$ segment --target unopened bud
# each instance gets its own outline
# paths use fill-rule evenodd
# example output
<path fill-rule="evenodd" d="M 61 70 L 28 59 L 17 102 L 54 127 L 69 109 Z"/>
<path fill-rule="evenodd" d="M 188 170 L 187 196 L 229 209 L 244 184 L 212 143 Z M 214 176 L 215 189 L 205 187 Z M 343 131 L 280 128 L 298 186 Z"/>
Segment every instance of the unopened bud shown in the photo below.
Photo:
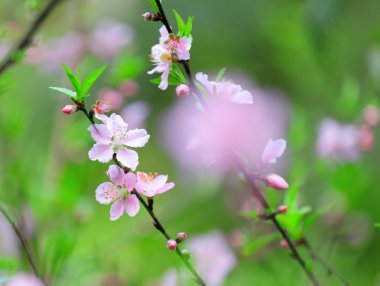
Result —
<path fill-rule="evenodd" d="M 160 21 L 160 16 L 156 14 L 148 12 L 146 12 L 142 14 L 141 17 L 144 21 Z"/>
<path fill-rule="evenodd" d="M 175 240 L 171 239 L 169 240 L 168 240 L 167 244 L 167 248 L 170 250 L 176 250 L 177 246 L 177 242 Z"/>
<path fill-rule="evenodd" d="M 289 247 L 289 246 L 286 240 L 284 240 L 284 239 L 280 241 L 280 247 L 284 249 L 288 249 Z"/>
<path fill-rule="evenodd" d="M 176 94 L 179 98 L 180 97 L 186 96 L 190 94 L 190 89 L 188 85 L 182 84 L 178 86 L 177 86 L 176 90 Z"/>
<path fill-rule="evenodd" d="M 282 214 L 286 213 L 287 209 L 287 206 L 285 205 L 281 205 L 277 208 L 277 212 L 281 214 Z"/>
<path fill-rule="evenodd" d="M 176 242 L 179 243 L 185 240 L 187 236 L 185 232 L 182 232 L 178 233 L 176 238 Z"/>
<path fill-rule="evenodd" d="M 280 176 L 275 174 L 269 174 L 271 175 L 267 175 L 265 178 L 266 185 L 274 189 L 279 190 L 285 190 L 289 188 L 289 184 Z"/>
<path fill-rule="evenodd" d="M 61 109 L 61 113 L 62 112 L 66 114 L 71 114 L 77 111 L 77 107 L 74 105 L 67 105 Z"/>

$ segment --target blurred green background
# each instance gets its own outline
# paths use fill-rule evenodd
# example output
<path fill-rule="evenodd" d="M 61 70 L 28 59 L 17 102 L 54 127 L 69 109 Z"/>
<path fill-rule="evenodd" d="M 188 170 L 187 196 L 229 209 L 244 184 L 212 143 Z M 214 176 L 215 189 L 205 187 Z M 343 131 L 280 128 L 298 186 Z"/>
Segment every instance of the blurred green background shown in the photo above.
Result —
<path fill-rule="evenodd" d="M 336 223 L 330 225 L 322 215 L 305 232 L 311 244 L 352 285 L 380 285 L 380 230 L 373 227 L 380 219 L 378 143 L 357 162 L 331 165 L 318 159 L 315 150 L 318 122 L 327 116 L 343 122 L 360 122 L 362 109 L 368 104 L 378 105 L 380 88 L 380 2 L 375 0 L 315 0 L 295 1 L 285 0 L 185 1 L 163 0 L 163 4 L 174 26 L 174 18 L 170 12 L 173 7 L 182 15 L 194 16 L 191 66 L 194 71 L 214 72 L 224 67 L 229 71 L 243 72 L 261 87 L 278 89 L 286 95 L 291 107 L 288 142 L 289 171 L 288 182 L 301 181 L 300 195 L 303 203 L 317 210 L 328 193 L 334 193 L 340 200 L 329 199 L 330 207 L 325 214 L 340 212 L 340 202 L 344 200 L 344 210 Z M 20 62 L 0 78 L 0 200 L 20 222 L 26 213 L 32 227 L 29 237 L 39 265 L 55 285 L 159 285 L 161 277 L 169 268 L 181 268 L 180 260 L 166 248 L 166 241 L 152 226 L 150 217 L 143 210 L 134 218 L 124 216 L 116 222 L 109 222 L 109 207 L 97 204 L 94 194 L 96 187 L 107 179 L 105 165 L 89 161 L 87 153 L 93 143 L 87 130 L 88 123 L 82 115 L 67 116 L 59 112 L 69 99 L 49 90 L 49 86 L 68 86 L 62 71 L 52 72 Z M 250 223 L 231 207 L 229 202 L 235 187 L 237 197 L 245 190 L 233 184 L 205 178 L 194 183 L 183 175 L 160 144 L 160 119 L 164 111 L 177 100 L 173 87 L 164 93 L 149 81 L 153 78 L 145 73 L 151 68 L 148 56 L 151 48 L 157 41 L 160 24 L 141 21 L 140 14 L 151 10 L 148 1 L 114 0 L 68 0 L 59 5 L 40 31 L 39 38 L 50 40 L 74 31 L 89 33 L 99 19 L 110 18 L 129 25 L 134 32 L 133 42 L 114 58 L 105 60 L 91 54 L 84 54 L 74 68 L 79 67 L 85 74 L 105 63 L 112 64 L 92 89 L 94 94 L 103 87 L 116 88 L 124 78 L 136 80 L 140 91 L 124 103 L 145 99 L 152 109 L 146 127 L 151 136 L 149 144 L 139 151 L 140 169 L 167 174 L 176 184 L 176 189 L 156 199 L 156 212 L 172 236 L 182 230 L 192 236 L 218 229 L 228 234 L 239 229 L 250 240 L 260 239 L 264 226 Z M 239 261 L 222 285 L 307 285 L 307 280 L 300 268 L 278 244 L 278 240 L 253 253 L 244 253 L 244 245 L 234 250 Z M 34 1 L 0 0 L 1 41 L 14 43 L 21 35 L 35 15 L 32 10 Z M 10 255 L 7 251 L 7 239 L 0 233 L 3 253 L 0 252 L 0 273 L 7 275 L 29 269 L 23 254 Z M 325 285 L 340 285 L 336 279 L 328 277 L 322 267 L 316 264 L 311 267 Z M 281 201 L 282 194 L 270 192 L 273 204 Z"/>

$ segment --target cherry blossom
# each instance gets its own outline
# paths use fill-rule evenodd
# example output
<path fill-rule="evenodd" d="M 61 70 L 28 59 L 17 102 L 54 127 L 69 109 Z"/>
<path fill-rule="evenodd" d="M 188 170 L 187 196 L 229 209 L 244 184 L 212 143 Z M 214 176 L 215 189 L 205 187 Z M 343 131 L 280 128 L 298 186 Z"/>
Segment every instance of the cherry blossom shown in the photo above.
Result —
<path fill-rule="evenodd" d="M 181 38 L 173 34 L 169 34 L 165 27 L 163 26 L 159 29 L 161 36 L 159 40 L 159 44 L 153 46 L 151 53 L 151 59 L 156 67 L 147 73 L 149 74 L 158 73 L 162 73 L 161 78 L 161 82 L 158 87 L 163 90 L 167 89 L 168 85 L 168 79 L 170 72 L 171 66 L 173 62 L 177 62 L 183 60 L 190 60 L 190 55 L 191 41 L 186 37 Z"/>
<path fill-rule="evenodd" d="M 142 172 L 137 172 L 137 182 L 135 187 L 137 191 L 145 196 L 150 197 L 163 193 L 171 189 L 176 185 L 172 182 L 167 183 L 168 176 L 166 175 L 161 175 L 149 173 L 149 174 Z"/>
<path fill-rule="evenodd" d="M 196 74 L 196 78 L 202 85 L 207 91 L 207 95 L 213 98 L 217 98 L 227 100 L 235 103 L 242 104 L 253 104 L 253 99 L 251 93 L 245 90 L 243 90 L 241 86 L 233 83 L 229 81 L 225 81 L 217 82 L 208 80 L 208 75 L 200 72 Z"/>
<path fill-rule="evenodd" d="M 286 141 L 283 139 L 274 140 L 270 139 L 269 140 L 261 156 L 261 161 L 263 164 L 272 163 L 276 163 L 277 159 L 282 156 L 286 148 Z"/>
<path fill-rule="evenodd" d="M 103 163 L 107 163 L 113 158 L 113 154 L 116 154 L 116 158 L 125 166 L 133 170 L 134 171 L 139 164 L 137 151 L 128 149 L 128 147 L 144 147 L 150 137 L 144 129 L 138 129 L 128 130 L 128 124 L 123 121 L 122 117 L 116 114 L 112 114 L 109 118 L 101 113 L 102 117 L 98 117 L 103 121 L 103 124 L 93 124 L 88 129 L 91 133 L 92 137 L 96 142 L 89 152 L 89 158 L 94 161 L 97 160 Z"/>
<path fill-rule="evenodd" d="M 136 182 L 136 175 L 130 172 L 126 174 L 124 172 L 121 168 L 116 165 L 111 165 L 108 170 L 107 173 L 111 181 L 100 184 L 96 190 L 96 199 L 99 203 L 104 204 L 108 204 L 112 203 L 110 211 L 110 218 L 112 221 L 116 220 L 121 217 L 124 211 L 131 217 L 135 216 L 138 212 L 140 208 L 139 201 L 136 195 L 129 193 L 134 189 Z"/>

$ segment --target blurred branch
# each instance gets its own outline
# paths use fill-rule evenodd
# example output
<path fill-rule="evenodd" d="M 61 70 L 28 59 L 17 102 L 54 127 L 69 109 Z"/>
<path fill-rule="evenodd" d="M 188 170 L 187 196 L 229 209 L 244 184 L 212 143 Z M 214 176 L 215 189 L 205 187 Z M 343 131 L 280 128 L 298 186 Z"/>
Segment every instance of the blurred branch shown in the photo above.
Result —
<path fill-rule="evenodd" d="M 6 71 L 10 67 L 17 62 L 16 58 L 19 53 L 24 51 L 31 43 L 35 35 L 39 29 L 54 9 L 61 0 L 50 0 L 45 9 L 41 11 L 19 42 L 8 54 L 6 58 L 0 66 L 0 75 Z"/>
<path fill-rule="evenodd" d="M 293 257 L 301 266 L 304 271 L 314 286 L 319 286 L 320 284 L 316 278 L 312 271 L 309 270 L 305 262 L 297 250 L 295 245 L 289 236 L 286 231 L 280 224 L 275 216 L 269 216 L 269 218 L 280 233 L 287 243 L 289 247 Z M 247 180 L 250 186 L 254 196 L 260 203 L 265 210 L 271 210 L 268 202 L 264 196 L 262 192 L 257 185 L 254 178 L 252 177 L 242 164 L 238 160 L 238 168 L 243 174 Z"/>
<path fill-rule="evenodd" d="M 135 195 L 146 210 L 152 218 L 154 227 L 168 240 L 172 239 L 157 217 L 153 210 L 153 207 L 148 204 L 141 196 L 137 191 L 133 190 L 131 193 Z M 178 245 L 175 251 L 186 267 L 194 276 L 194 280 L 197 284 L 203 286 L 207 286 L 203 280 L 197 272 L 193 266 L 187 258 L 185 258 L 180 249 Z M 74 101 L 77 105 L 78 110 L 82 111 L 93 125 L 94 123 L 93 111 L 88 112 L 83 102 L 78 105 L 78 102 Z M 116 154 L 113 155 L 113 160 L 116 165 L 123 169 L 125 173 L 129 173 L 130 169 L 126 167 L 117 159 Z"/>
<path fill-rule="evenodd" d="M 9 223 L 11 226 L 16 235 L 19 239 L 28 261 L 36 277 L 38 277 L 44 285 L 47 285 L 43 278 L 40 274 L 36 266 L 36 264 L 31 252 L 29 245 L 29 244 L 23 233 L 21 229 L 11 217 L 7 211 L 6 211 L 2 205 L 0 205 L 0 211 Z"/>

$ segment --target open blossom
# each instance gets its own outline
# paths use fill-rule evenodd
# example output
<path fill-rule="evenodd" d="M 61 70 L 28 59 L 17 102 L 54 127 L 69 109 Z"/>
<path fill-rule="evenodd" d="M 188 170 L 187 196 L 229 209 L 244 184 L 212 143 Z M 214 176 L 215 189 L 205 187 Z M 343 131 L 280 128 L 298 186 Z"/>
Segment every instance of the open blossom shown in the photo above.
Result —
<path fill-rule="evenodd" d="M 190 55 L 191 41 L 186 37 L 179 38 L 181 37 L 171 34 L 169 34 L 164 25 L 160 29 L 161 36 L 159 40 L 159 44 L 152 47 L 151 57 L 152 61 L 156 66 L 155 68 L 148 72 L 148 74 L 158 73 L 162 73 L 161 78 L 161 82 L 159 86 L 160 89 L 165 90 L 168 86 L 168 79 L 172 63 L 181 60 L 190 60 Z"/>
<path fill-rule="evenodd" d="M 124 211 L 130 216 L 135 216 L 138 212 L 140 208 L 139 201 L 136 195 L 129 193 L 135 188 L 136 180 L 136 175 L 130 172 L 126 174 L 124 172 L 121 168 L 115 165 L 111 165 L 109 168 L 107 173 L 111 181 L 100 184 L 96 190 L 96 199 L 99 203 L 104 204 L 108 204 L 112 203 L 110 211 L 110 220 L 116 220 L 121 217 Z"/>
<path fill-rule="evenodd" d="M 199 236 L 192 237 L 189 239 L 187 244 L 195 263 L 197 269 L 199 269 L 200 274 L 204 279 L 208 286 L 217 286 L 221 285 L 228 274 L 236 265 L 236 258 L 227 241 L 223 234 L 217 230 L 211 233 Z"/>
<path fill-rule="evenodd" d="M 360 151 L 358 147 L 359 143 L 359 136 L 360 134 L 359 129 L 356 125 L 350 124 L 346 124 L 344 125 L 339 123 L 333 119 L 327 118 L 322 121 L 319 126 L 318 135 L 316 146 L 316 150 L 320 157 L 325 158 L 334 159 L 338 161 L 354 161 L 360 159 Z"/>
<path fill-rule="evenodd" d="M 171 189 L 176 185 L 172 182 L 167 183 L 168 176 L 166 175 L 151 174 L 150 172 L 149 174 L 142 172 L 137 172 L 137 182 L 135 187 L 138 192 L 148 197 L 152 197 L 158 194 L 164 193 L 165 192 Z"/>
<path fill-rule="evenodd" d="M 233 83 L 229 81 L 223 81 L 217 82 L 208 80 L 208 75 L 201 73 L 196 73 L 196 78 L 202 85 L 207 91 L 207 95 L 213 98 L 217 98 L 227 100 L 235 103 L 242 104 L 253 104 L 253 99 L 251 93 L 245 90 L 243 90 L 241 86 Z"/>
<path fill-rule="evenodd" d="M 88 129 L 96 143 L 89 152 L 89 158 L 92 160 L 98 160 L 99 162 L 106 163 L 110 161 L 115 153 L 116 154 L 116 158 L 125 166 L 133 170 L 135 170 L 139 163 L 138 160 L 138 154 L 133 150 L 128 149 L 128 147 L 144 147 L 150 137 L 144 129 L 137 129 L 129 130 L 127 125 L 119 115 L 113 114 L 109 117 L 102 114 L 101 120 L 103 121 L 103 124 L 93 124 Z"/>

